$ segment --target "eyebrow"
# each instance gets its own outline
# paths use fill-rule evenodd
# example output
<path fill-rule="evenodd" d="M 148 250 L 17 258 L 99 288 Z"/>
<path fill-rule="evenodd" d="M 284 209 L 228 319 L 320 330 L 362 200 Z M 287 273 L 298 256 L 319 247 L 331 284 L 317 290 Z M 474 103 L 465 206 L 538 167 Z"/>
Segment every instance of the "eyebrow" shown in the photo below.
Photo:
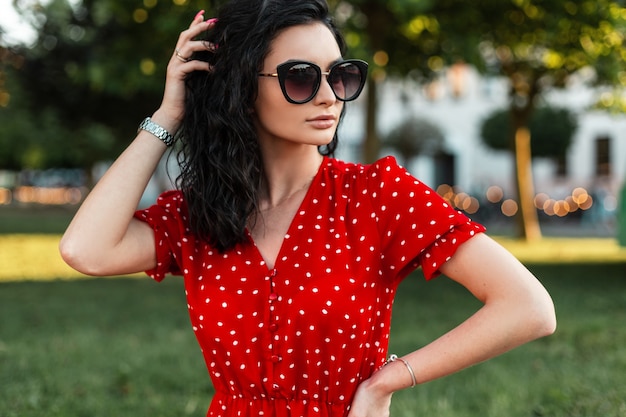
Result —
<path fill-rule="evenodd" d="M 329 67 L 333 67 L 332 66 L 344 61 L 345 60 L 344 57 L 340 57 L 336 59 L 330 63 Z"/>
<path fill-rule="evenodd" d="M 277 66 L 280 65 L 287 63 L 296 62 L 305 62 L 314 64 L 318 65 L 315 62 L 304 59 L 288 59 L 288 60 L 278 64 Z M 324 69 L 326 70 L 335 65 L 344 61 L 346 61 L 344 57 L 340 56 L 340 57 L 330 62 L 328 66 Z"/>

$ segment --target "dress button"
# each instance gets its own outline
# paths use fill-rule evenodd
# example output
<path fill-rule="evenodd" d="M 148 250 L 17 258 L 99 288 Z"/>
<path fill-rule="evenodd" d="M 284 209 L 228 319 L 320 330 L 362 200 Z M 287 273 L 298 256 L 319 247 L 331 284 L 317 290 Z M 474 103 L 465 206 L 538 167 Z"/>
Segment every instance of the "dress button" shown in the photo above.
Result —
<path fill-rule="evenodd" d="M 271 361 L 275 363 L 277 363 L 281 361 L 282 359 L 282 357 L 278 355 L 272 355 L 271 357 Z"/>
<path fill-rule="evenodd" d="M 271 301 L 275 301 L 278 297 L 278 295 L 277 294 L 272 292 L 271 294 L 270 292 L 269 299 Z"/>
<path fill-rule="evenodd" d="M 275 323 L 273 323 L 269 325 L 269 329 L 272 333 L 273 332 L 277 331 L 278 327 L 279 326 Z"/>

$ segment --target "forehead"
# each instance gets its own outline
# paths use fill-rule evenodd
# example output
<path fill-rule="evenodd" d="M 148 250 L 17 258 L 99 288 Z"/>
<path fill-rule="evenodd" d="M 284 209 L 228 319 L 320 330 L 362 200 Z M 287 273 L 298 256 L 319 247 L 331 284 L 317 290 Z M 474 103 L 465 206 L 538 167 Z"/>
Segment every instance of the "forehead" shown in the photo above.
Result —
<path fill-rule="evenodd" d="M 311 24 L 294 26 L 285 29 L 278 34 L 271 44 L 269 52 L 265 60 L 265 68 L 274 68 L 279 64 L 289 60 L 303 60 L 315 63 L 322 67 L 329 65 L 341 57 L 341 52 L 334 36 L 330 29 L 322 23 L 316 22 Z"/>

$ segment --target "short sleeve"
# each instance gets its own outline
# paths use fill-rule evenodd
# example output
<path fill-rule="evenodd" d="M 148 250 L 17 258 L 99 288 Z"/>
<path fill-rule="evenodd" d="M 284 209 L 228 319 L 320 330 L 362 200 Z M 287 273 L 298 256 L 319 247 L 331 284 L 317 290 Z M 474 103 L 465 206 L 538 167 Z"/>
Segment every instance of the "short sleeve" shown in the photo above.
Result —
<path fill-rule="evenodd" d="M 432 189 L 412 176 L 391 157 L 386 157 L 373 164 L 368 171 L 368 188 L 381 239 L 381 255 L 384 268 L 389 274 L 395 274 L 399 280 L 421 265 L 426 279 L 430 279 L 439 275 L 439 269 L 443 263 L 450 259 L 460 245 L 478 233 L 485 232 L 484 226 L 474 222 L 461 212 L 455 209 Z"/>
<path fill-rule="evenodd" d="M 167 191 L 159 196 L 155 204 L 145 209 L 136 211 L 134 217 L 147 223 L 154 231 L 157 264 L 155 268 L 147 271 L 145 273 L 157 281 L 162 281 L 167 273 L 181 276 L 181 269 L 176 259 L 181 259 L 181 243 L 186 230 L 186 207 L 184 204 L 184 199 L 180 191 Z"/>

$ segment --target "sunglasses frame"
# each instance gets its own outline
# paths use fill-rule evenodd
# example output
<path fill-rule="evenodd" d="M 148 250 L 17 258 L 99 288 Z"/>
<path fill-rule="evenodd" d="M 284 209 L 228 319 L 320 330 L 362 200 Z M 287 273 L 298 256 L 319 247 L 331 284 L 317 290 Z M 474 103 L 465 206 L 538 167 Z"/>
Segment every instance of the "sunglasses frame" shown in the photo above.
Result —
<path fill-rule="evenodd" d="M 363 89 L 366 81 L 368 70 L 368 62 L 356 59 L 350 59 L 337 62 L 331 66 L 327 72 L 321 70 L 319 66 L 311 62 L 299 60 L 288 61 L 278 65 L 275 73 L 259 73 L 258 75 L 264 77 L 274 77 L 278 79 L 283 95 L 288 102 L 295 104 L 304 104 L 311 101 L 317 94 L 321 85 L 322 79 L 322 75 L 326 75 L 328 83 L 328 77 L 333 70 L 339 66 L 349 63 L 355 65 L 361 74 L 361 82 L 356 92 L 349 97 L 344 99 L 338 96 L 330 82 L 329 84 L 333 93 L 338 100 L 345 102 L 354 100 L 359 96 Z M 306 64 L 311 66 L 317 73 L 317 81 L 310 96 L 303 100 L 295 100 L 290 97 L 287 91 L 285 84 L 286 77 L 290 68 L 300 64 Z"/>

